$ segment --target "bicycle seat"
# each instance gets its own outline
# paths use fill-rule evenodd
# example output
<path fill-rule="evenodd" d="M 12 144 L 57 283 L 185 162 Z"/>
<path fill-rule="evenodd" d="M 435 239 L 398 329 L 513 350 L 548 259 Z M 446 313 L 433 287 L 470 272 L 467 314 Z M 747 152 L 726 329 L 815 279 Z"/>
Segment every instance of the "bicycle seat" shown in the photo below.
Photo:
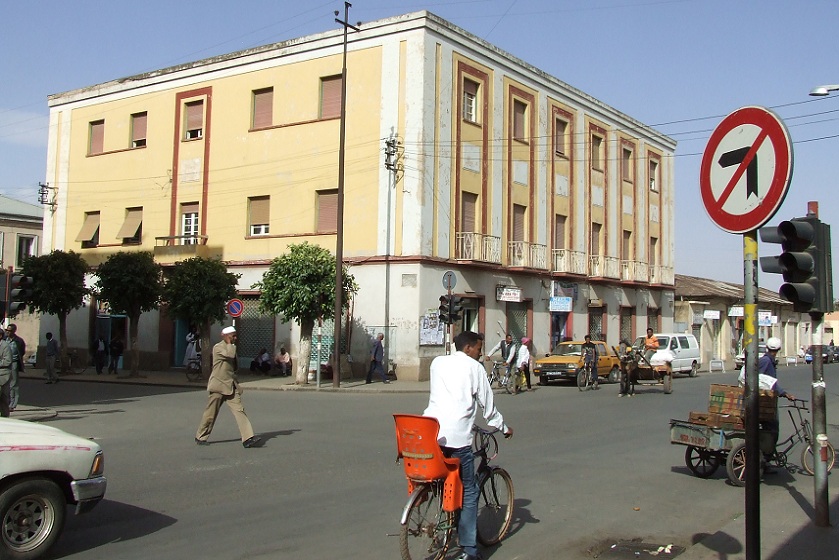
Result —
<path fill-rule="evenodd" d="M 445 480 L 443 506 L 445 511 L 454 511 L 462 507 L 462 485 L 459 474 L 459 458 L 445 458 L 437 439 L 439 432 L 439 423 L 436 418 L 405 414 L 394 414 L 398 459 L 403 459 L 403 465 L 408 482 L 408 492 L 412 493 L 417 483 L 424 483 L 439 480 Z"/>

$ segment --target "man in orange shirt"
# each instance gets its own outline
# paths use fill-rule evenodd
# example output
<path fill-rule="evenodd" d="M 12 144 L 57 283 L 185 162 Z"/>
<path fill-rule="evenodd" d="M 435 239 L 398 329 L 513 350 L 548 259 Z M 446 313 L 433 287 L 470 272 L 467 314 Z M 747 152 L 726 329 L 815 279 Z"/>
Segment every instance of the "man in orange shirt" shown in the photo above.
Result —
<path fill-rule="evenodd" d="M 649 364 L 653 355 L 659 348 L 659 343 L 657 337 L 654 336 L 652 328 L 647 328 L 645 342 L 644 340 L 645 358 L 648 363 Z"/>

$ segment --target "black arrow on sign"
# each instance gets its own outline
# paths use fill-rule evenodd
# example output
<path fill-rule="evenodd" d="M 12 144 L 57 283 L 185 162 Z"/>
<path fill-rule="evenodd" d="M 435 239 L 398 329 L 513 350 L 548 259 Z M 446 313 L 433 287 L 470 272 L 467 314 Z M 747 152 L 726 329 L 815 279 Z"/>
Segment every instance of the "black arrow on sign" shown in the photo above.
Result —
<path fill-rule="evenodd" d="M 755 155 L 749 163 L 746 172 L 746 193 L 747 199 L 751 194 L 758 195 L 758 175 L 757 158 Z M 725 168 L 742 163 L 744 159 L 751 149 L 751 146 L 745 147 L 722 154 L 718 162 L 721 167 Z"/>

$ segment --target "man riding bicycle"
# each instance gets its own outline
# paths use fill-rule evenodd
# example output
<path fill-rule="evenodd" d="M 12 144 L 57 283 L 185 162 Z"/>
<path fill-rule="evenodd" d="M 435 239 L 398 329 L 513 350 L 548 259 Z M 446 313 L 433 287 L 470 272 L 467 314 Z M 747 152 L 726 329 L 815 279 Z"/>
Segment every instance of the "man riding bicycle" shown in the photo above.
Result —
<path fill-rule="evenodd" d="M 504 363 L 508 373 L 513 365 L 513 361 L 517 354 L 516 351 L 516 346 L 513 342 L 512 335 L 507 334 L 504 340 L 500 341 L 486 354 L 485 359 L 487 362 L 496 352 L 500 351 L 502 360 Z"/>
<path fill-rule="evenodd" d="M 584 368 L 590 368 L 591 374 L 591 383 L 595 389 L 599 389 L 599 381 L 597 369 L 598 359 L 599 358 L 596 345 L 591 341 L 591 335 L 588 334 L 583 337 L 585 341 L 581 348 L 584 359 Z"/>
<path fill-rule="evenodd" d="M 494 397 L 483 367 L 479 363 L 484 336 L 471 331 L 463 331 L 454 338 L 456 351 L 452 355 L 438 356 L 432 361 L 430 371 L 430 392 L 428 405 L 422 415 L 436 418 L 440 425 L 438 440 L 445 456 L 458 458 L 460 462 L 460 475 L 463 485 L 463 499 L 458 528 L 459 541 L 462 551 L 456 560 L 474 560 L 478 558 L 477 539 L 477 522 L 478 490 L 472 451 L 472 432 L 477 412 L 477 404 L 481 407 L 487 424 L 502 431 L 507 439 L 513 435 L 513 429 L 505 425 L 502 415 L 494 406 Z"/>

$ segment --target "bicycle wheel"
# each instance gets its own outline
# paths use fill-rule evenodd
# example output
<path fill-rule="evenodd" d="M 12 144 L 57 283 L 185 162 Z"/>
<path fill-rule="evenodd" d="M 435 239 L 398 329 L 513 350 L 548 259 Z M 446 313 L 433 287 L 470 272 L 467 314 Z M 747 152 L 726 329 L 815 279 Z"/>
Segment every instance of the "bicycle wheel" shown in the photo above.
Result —
<path fill-rule="evenodd" d="M 477 539 L 483 546 L 490 546 L 499 542 L 505 535 L 509 528 L 512 519 L 514 500 L 514 493 L 512 480 L 507 471 L 499 467 L 493 467 L 480 483 L 477 524 Z"/>
<path fill-rule="evenodd" d="M 186 369 L 186 376 L 189 381 L 196 381 L 200 379 L 201 375 L 201 369 L 200 364 L 191 361 L 187 364 Z"/>
<path fill-rule="evenodd" d="M 808 474 L 813 475 L 814 473 L 814 462 L 815 458 L 813 454 L 813 450 L 812 445 L 808 444 L 802 451 L 801 458 L 801 464 L 803 468 Z M 835 451 L 832 445 L 828 441 L 827 450 L 827 472 L 829 473 L 833 468 L 835 461 Z"/>
<path fill-rule="evenodd" d="M 503 384 L 505 391 L 509 394 L 513 394 L 515 389 L 514 384 L 514 380 L 513 375 L 507 373 L 502 379 Z"/>
<path fill-rule="evenodd" d="M 588 372 L 585 368 L 581 368 L 577 374 L 577 385 L 580 391 L 584 391 L 588 387 L 589 381 L 589 377 Z"/>
<path fill-rule="evenodd" d="M 453 514 L 442 509 L 442 481 L 423 485 L 420 490 L 414 494 L 408 508 L 408 512 L 400 531 L 400 547 L 402 560 L 439 560 L 444 557 L 448 548 L 453 528 Z"/>

